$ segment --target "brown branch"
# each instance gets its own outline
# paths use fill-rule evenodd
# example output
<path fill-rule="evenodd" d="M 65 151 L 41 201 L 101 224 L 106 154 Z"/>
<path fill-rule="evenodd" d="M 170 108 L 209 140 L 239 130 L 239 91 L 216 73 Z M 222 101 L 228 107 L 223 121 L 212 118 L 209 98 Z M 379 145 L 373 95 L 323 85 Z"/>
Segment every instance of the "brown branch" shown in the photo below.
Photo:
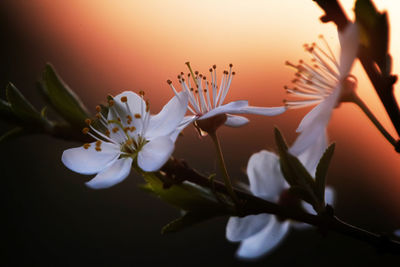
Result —
<path fill-rule="evenodd" d="M 315 226 L 324 231 L 334 231 L 356 239 L 370 244 L 381 251 L 387 252 L 400 255 L 400 242 L 392 240 L 384 236 L 353 226 L 342 221 L 333 215 L 333 207 L 327 206 L 326 213 L 319 215 L 314 215 L 307 213 L 301 209 L 295 208 L 288 206 L 284 206 L 257 197 L 248 192 L 234 188 L 235 193 L 242 204 L 240 209 L 234 215 L 242 217 L 248 215 L 264 213 L 273 214 L 281 218 L 290 219 Z M 228 191 L 224 184 L 218 181 L 212 181 L 187 165 L 184 161 L 171 158 L 162 169 L 171 179 L 172 182 L 179 183 L 186 180 L 201 186 L 212 189 L 220 193 L 228 195 Z"/>

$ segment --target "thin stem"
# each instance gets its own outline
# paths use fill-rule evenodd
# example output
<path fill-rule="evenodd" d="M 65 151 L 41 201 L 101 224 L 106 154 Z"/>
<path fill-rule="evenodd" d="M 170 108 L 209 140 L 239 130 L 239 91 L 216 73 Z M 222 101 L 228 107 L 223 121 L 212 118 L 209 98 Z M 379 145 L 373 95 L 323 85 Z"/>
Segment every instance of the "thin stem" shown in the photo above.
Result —
<path fill-rule="evenodd" d="M 224 182 L 229 194 L 236 205 L 238 205 L 239 201 L 233 189 L 231 181 L 227 170 L 222 151 L 218 136 L 217 135 L 215 131 L 210 133 L 209 134 L 209 135 L 213 141 L 214 144 L 217 152 L 217 155 L 220 167 L 223 173 L 223 176 Z"/>
<path fill-rule="evenodd" d="M 352 98 L 352 102 L 359 106 L 360 108 L 370 120 L 382 134 L 387 140 L 390 143 L 394 146 L 396 146 L 396 141 L 386 130 L 383 126 L 374 115 L 363 101 L 359 98 L 357 94 L 354 93 Z"/>

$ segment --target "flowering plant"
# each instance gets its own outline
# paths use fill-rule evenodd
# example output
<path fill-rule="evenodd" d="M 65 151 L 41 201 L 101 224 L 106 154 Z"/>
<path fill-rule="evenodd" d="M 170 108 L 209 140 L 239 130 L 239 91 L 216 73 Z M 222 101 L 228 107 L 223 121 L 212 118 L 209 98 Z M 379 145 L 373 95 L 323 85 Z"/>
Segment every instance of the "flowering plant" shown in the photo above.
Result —
<path fill-rule="evenodd" d="M 336 145 L 328 141 L 327 128 L 333 112 L 345 102 L 356 103 L 397 153 L 400 152 L 399 141 L 386 130 L 357 94 L 357 79 L 351 72 L 352 64 L 359 58 L 396 130 L 400 136 L 400 111 L 393 94 L 393 86 L 397 78 L 391 72 L 392 61 L 388 49 L 389 31 L 386 13 L 380 13 L 369 0 L 357 0 L 355 7 L 355 21 L 349 21 L 337 0 L 314 0 L 325 12 L 322 22 L 334 22 L 338 29 L 340 49 L 338 58 L 322 35 L 319 42 L 305 45 L 305 51 L 311 55 L 311 61 L 300 60 L 297 65 L 287 60 L 286 65 L 296 70 L 292 84 L 285 87 L 288 96 L 283 105 L 276 104 L 272 107 L 251 106 L 247 100 L 238 100 L 225 103 L 235 74 L 231 63 L 218 83 L 216 64 L 209 69 L 209 77 L 192 69 L 191 63 L 185 62 L 190 73 L 177 75 L 181 89 L 176 88 L 171 80 L 166 81 L 174 94 L 157 115 L 150 114 L 150 101 L 145 98 L 144 92 L 125 91 L 115 96 L 108 95 L 106 102 L 96 106 L 96 114 L 92 116 L 79 96 L 68 87 L 50 64 L 46 66 L 38 86 L 47 106 L 52 109 L 54 117 L 48 116 L 46 106 L 39 112 L 11 82 L 6 86 L 6 100 L 0 100 L 0 118 L 15 127 L 0 137 L 0 143 L 17 136 L 38 133 L 80 143 L 80 147 L 66 148 L 60 156 L 61 162 L 71 171 L 86 175 L 96 175 L 85 184 L 92 190 L 109 188 L 123 181 L 132 173 L 136 173 L 144 182 L 140 188 L 179 209 L 182 215 L 162 228 L 162 233 L 175 232 L 209 219 L 222 216 L 228 218 L 225 237 L 231 242 L 241 242 L 236 254 L 241 260 L 258 259 L 274 251 L 288 234 L 291 227 L 304 229 L 313 226 L 323 233 L 333 231 L 363 241 L 389 253 L 400 254 L 400 244 L 393 234 L 386 236 L 365 230 L 346 223 L 336 217 L 334 204 L 338 198 L 334 189 L 327 185 L 327 176 Z M 274 117 L 294 109 L 316 105 L 303 117 L 296 131 L 298 135 L 290 146 L 279 129 L 274 129 L 276 152 L 264 149 L 252 155 L 248 161 L 246 170 L 247 180 L 242 182 L 232 179 L 227 166 L 220 140 L 220 127 L 224 125 L 237 128 L 248 124 L 250 119 L 236 114 L 247 114 Z M 219 165 L 211 175 L 205 175 L 190 167 L 186 161 L 173 157 L 175 143 L 183 131 L 192 125 L 200 136 L 199 143 L 209 137 L 213 143 Z"/>

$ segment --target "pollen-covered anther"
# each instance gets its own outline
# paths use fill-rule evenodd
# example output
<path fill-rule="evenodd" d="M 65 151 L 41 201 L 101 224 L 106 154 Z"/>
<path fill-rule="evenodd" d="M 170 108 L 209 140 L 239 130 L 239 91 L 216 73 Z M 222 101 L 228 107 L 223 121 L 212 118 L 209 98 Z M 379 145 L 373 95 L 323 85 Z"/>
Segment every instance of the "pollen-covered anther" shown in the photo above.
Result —
<path fill-rule="evenodd" d="M 96 113 L 96 115 L 95 115 L 97 119 L 101 119 L 101 114 L 100 113 Z"/>
<path fill-rule="evenodd" d="M 215 64 L 212 66 L 214 70 L 215 68 L 216 70 L 216 65 Z"/>
<path fill-rule="evenodd" d="M 136 130 L 136 127 L 132 126 L 131 128 L 130 126 L 130 131 L 133 132 Z"/>
<path fill-rule="evenodd" d="M 117 121 L 120 122 L 121 122 L 121 120 L 118 116 L 117 118 Z"/>
<path fill-rule="evenodd" d="M 88 125 L 90 125 L 92 121 L 90 120 L 92 119 L 87 118 L 86 120 L 85 118 L 85 123 Z"/>
<path fill-rule="evenodd" d="M 102 141 L 101 140 L 97 140 L 95 144 L 96 144 L 96 147 L 100 147 L 102 143 Z"/>
<path fill-rule="evenodd" d="M 90 129 L 86 127 L 82 129 L 82 133 L 84 134 L 88 134 L 89 130 Z"/>
<path fill-rule="evenodd" d="M 113 133 L 117 133 L 119 130 L 119 128 L 118 127 L 114 127 L 112 130 Z"/>
<path fill-rule="evenodd" d="M 99 152 L 101 152 L 102 148 L 101 150 L 101 147 L 96 147 L 95 150 Z"/>
<path fill-rule="evenodd" d="M 86 143 L 83 145 L 84 149 L 89 149 L 91 145 L 90 143 Z"/>
<path fill-rule="evenodd" d="M 167 80 L 167 82 L 170 86 L 172 83 L 172 81 L 171 80 Z"/>
<path fill-rule="evenodd" d="M 121 102 L 126 103 L 127 101 L 127 97 L 126 96 L 122 96 L 121 98 Z"/>
<path fill-rule="evenodd" d="M 232 75 L 236 75 L 236 72 L 232 72 Z"/>
<path fill-rule="evenodd" d="M 99 112 L 101 112 L 101 106 L 99 105 L 96 106 L 96 111 Z"/>
<path fill-rule="evenodd" d="M 127 115 L 126 118 L 131 121 L 132 121 L 132 119 L 131 115 Z"/>
<path fill-rule="evenodd" d="M 212 68 L 211 69 L 210 67 L 209 72 L 212 72 Z"/>
<path fill-rule="evenodd" d="M 136 119 L 140 119 L 141 117 L 142 116 L 138 113 L 134 114 L 134 116 Z"/>
<path fill-rule="evenodd" d="M 133 144 L 133 140 L 130 138 L 124 143 L 129 146 Z"/>
<path fill-rule="evenodd" d="M 197 71 L 195 71 L 195 75 L 198 75 L 200 73 Z"/>
<path fill-rule="evenodd" d="M 145 93 L 142 89 L 140 92 L 139 90 L 139 94 L 142 98 L 145 94 Z"/>
<path fill-rule="evenodd" d="M 229 63 L 229 67 L 232 68 L 233 66 L 232 62 L 230 65 Z"/>
<path fill-rule="evenodd" d="M 115 103 L 114 100 L 109 100 L 108 103 L 110 107 L 114 106 Z"/>

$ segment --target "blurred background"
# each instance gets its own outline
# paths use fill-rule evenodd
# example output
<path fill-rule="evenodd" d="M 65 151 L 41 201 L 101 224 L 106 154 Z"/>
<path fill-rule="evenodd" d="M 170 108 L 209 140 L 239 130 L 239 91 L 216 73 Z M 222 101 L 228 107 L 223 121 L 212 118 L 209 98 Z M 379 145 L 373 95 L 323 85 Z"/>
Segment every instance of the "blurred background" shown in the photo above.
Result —
<path fill-rule="evenodd" d="M 213 63 L 221 73 L 232 62 L 236 74 L 226 101 L 246 99 L 254 106 L 280 106 L 285 96 L 283 88 L 293 78 L 293 71 L 283 65 L 286 60 L 296 61 L 307 57 L 302 48 L 303 43 L 316 41 L 319 34 L 323 34 L 335 51 L 338 47 L 337 34 L 334 24 L 322 24 L 318 19 L 323 13 L 312 0 L 290 1 L 255 0 L 149 1 L 107 0 L 68 1 L 34 0 L 28 1 L 4 0 L 0 2 L 0 32 L 1 44 L 0 85 L 3 89 L 10 80 L 39 108 L 44 105 L 34 86 L 47 62 L 51 62 L 71 88 L 77 92 L 92 112 L 98 103 L 103 103 L 107 94 L 117 94 L 125 90 L 145 91 L 155 113 L 174 95 L 165 81 L 170 78 L 177 86 L 176 75 L 182 71 L 186 72 L 184 63 L 189 60 L 194 68 L 205 74 Z M 225 238 L 226 218 L 218 218 L 175 234 L 160 235 L 161 227 L 179 215 L 178 211 L 136 188 L 143 181 L 134 174 L 110 189 L 97 191 L 85 187 L 84 182 L 92 178 L 68 171 L 60 161 L 62 150 L 81 144 L 36 135 L 16 139 L 0 145 L 1 196 L 5 205 L 3 244 L 1 261 L 12 265 L 71 266 L 93 265 L 102 266 L 151 266 L 155 265 L 196 266 L 239 266 L 248 264 L 256 266 L 284 266 L 288 265 L 327 266 L 350 264 L 357 266 L 394 265 L 400 259 L 380 253 L 360 242 L 332 233 L 322 236 L 315 231 L 292 231 L 278 249 L 260 261 L 251 263 L 239 261 L 233 257 L 238 244 L 229 243 Z M 329 126 L 330 140 L 338 143 L 327 181 L 336 191 L 336 213 L 343 220 L 370 230 L 389 233 L 400 227 L 400 157 L 359 110 L 353 104 L 343 104 L 334 113 Z M 308 109 L 287 112 L 277 118 L 250 116 L 251 124 L 239 129 L 222 128 L 219 132 L 231 176 L 246 182 L 245 170 L 249 156 L 262 149 L 274 149 L 272 126 L 278 125 L 290 142 L 296 138 L 295 129 Z M 215 172 L 216 160 L 212 145 L 208 139 L 200 139 L 190 126 L 177 142 L 175 156 L 186 159 L 191 166 L 207 174 Z M 393 0 L 374 1 L 379 9 L 388 11 L 391 24 L 390 51 L 394 59 L 394 73 L 400 73 L 400 2 Z M 396 135 L 361 65 L 357 61 L 353 70 L 359 81 L 358 92 L 389 131 Z M 352 19 L 353 0 L 340 1 Z M 9 126 L 1 123 L 1 133 Z"/>

